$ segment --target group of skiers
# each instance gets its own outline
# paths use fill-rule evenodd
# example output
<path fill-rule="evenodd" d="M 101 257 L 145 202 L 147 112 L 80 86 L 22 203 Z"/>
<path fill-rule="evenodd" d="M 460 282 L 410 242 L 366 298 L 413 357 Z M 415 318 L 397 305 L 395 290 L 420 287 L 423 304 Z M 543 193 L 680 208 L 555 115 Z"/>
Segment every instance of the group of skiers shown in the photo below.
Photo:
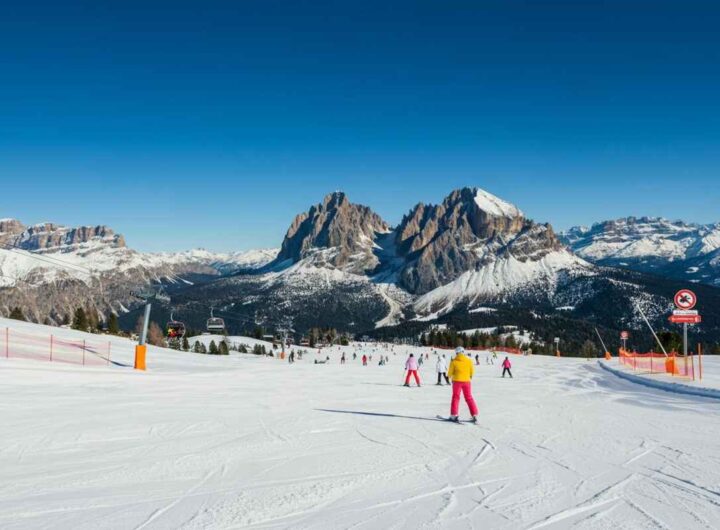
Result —
<path fill-rule="evenodd" d="M 470 411 L 473 423 L 477 422 L 478 409 L 472 394 L 471 380 L 474 374 L 474 367 L 472 359 L 465 355 L 465 348 L 459 347 L 455 351 L 455 355 L 448 365 L 445 354 L 439 355 L 436 363 L 437 385 L 443 386 L 443 379 L 448 386 L 452 382 L 452 391 L 450 421 L 459 422 L 459 402 L 462 395 Z M 410 354 L 405 364 L 406 374 L 404 386 L 409 387 L 411 378 L 415 380 L 417 387 L 422 386 L 418 373 L 419 363 L 414 354 Z M 507 373 L 512 378 L 511 368 L 512 364 L 507 355 L 502 363 L 503 370 L 502 375 L 503 379 Z"/>

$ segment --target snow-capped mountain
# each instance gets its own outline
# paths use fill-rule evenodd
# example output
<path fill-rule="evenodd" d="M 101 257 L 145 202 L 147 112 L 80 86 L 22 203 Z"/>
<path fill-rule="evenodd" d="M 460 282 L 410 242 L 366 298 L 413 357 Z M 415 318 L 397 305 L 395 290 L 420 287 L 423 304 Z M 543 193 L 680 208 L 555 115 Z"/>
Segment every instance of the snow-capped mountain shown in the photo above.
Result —
<path fill-rule="evenodd" d="M 576 254 L 593 263 L 642 271 L 697 283 L 720 286 L 720 223 L 701 225 L 650 217 L 628 217 L 595 224 L 591 227 L 575 227 L 561 234 L 561 238 Z"/>
<path fill-rule="evenodd" d="M 137 301 L 130 293 L 143 289 L 148 285 L 162 283 L 170 290 L 200 282 L 205 282 L 226 275 L 255 270 L 265 265 L 277 256 L 277 250 L 273 249 L 228 253 L 214 253 L 202 249 L 173 253 L 142 253 L 127 247 L 124 238 L 105 226 L 87 226 L 72 228 L 48 223 L 26 226 L 14 219 L 0 220 L 0 288 L 4 288 L 1 309 L 4 313 L 16 305 L 24 308 L 27 316 L 42 322 L 57 323 L 63 320 L 78 306 L 94 307 L 102 314 L 112 311 L 121 313 Z"/>
<path fill-rule="evenodd" d="M 241 317 L 272 321 L 288 316 L 294 317 L 298 326 L 332 320 L 352 329 L 391 325 L 413 318 L 437 317 L 461 306 L 473 307 L 487 302 L 504 303 L 523 302 L 547 307 L 577 304 L 599 270 L 570 252 L 559 242 L 550 225 L 536 223 L 526 218 L 519 208 L 477 187 L 454 191 L 438 205 L 417 204 L 394 229 L 367 207 L 352 204 L 344 194 L 334 193 L 296 219 L 288 231 L 277 259 L 255 275 L 242 275 L 189 290 L 187 300 L 219 296 L 213 305 L 237 312 Z M 579 281 L 587 280 L 581 289 Z"/>
<path fill-rule="evenodd" d="M 417 205 L 402 221 L 396 231 L 396 245 L 405 262 L 400 273 L 400 284 L 411 292 L 422 295 L 415 304 L 416 311 L 433 312 L 442 307 L 448 309 L 461 301 L 474 303 L 518 292 L 528 285 L 542 283 L 549 291 L 565 273 L 585 273 L 592 267 L 563 248 L 549 224 L 538 224 L 526 218 L 519 208 L 478 188 L 465 188 L 453 192 L 439 205 Z"/>

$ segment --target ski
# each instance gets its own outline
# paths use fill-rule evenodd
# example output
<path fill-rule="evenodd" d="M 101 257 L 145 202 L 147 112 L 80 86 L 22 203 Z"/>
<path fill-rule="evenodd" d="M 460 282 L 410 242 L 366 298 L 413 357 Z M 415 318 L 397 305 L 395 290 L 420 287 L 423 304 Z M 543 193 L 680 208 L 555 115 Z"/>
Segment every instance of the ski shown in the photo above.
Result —
<path fill-rule="evenodd" d="M 460 425 L 465 422 L 462 421 L 457 421 L 457 422 L 448 417 L 437 415 L 436 417 L 437 419 Z"/>

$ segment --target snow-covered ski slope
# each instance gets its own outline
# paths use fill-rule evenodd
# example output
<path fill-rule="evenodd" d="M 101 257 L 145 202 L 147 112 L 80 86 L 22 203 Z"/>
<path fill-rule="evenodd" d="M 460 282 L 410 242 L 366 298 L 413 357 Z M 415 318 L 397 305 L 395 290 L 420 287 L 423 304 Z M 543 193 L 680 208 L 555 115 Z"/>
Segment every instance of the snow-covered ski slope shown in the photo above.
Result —
<path fill-rule="evenodd" d="M 499 366 L 488 366 L 483 356 L 474 381 L 474 393 L 480 407 L 480 425 L 455 425 L 435 419 L 448 414 L 449 387 L 436 387 L 433 358 L 422 366 L 423 388 L 402 388 L 405 347 L 381 351 L 391 358 L 388 366 L 377 366 L 381 350 L 368 346 L 356 351 L 374 355 L 370 367 L 352 360 L 353 347 L 346 348 L 347 365 L 339 365 L 339 347 L 330 352 L 331 364 L 313 364 L 329 353 L 311 354 L 294 364 L 250 355 L 208 356 L 150 348 L 145 374 L 122 366 L 93 367 L 0 358 L 0 408 L 2 415 L 0 455 L 0 528 L 7 529 L 344 528 L 472 528 L 495 529 L 540 528 L 720 528 L 720 458 L 716 449 L 720 431 L 720 408 L 718 401 L 655 390 L 617 378 L 590 361 L 541 357 L 512 357 L 514 379 L 501 379 Z M 116 361 L 132 361 L 132 343 L 113 338 Z M 19 327 L 45 334 L 49 328 L 20 323 Z M 52 329 L 71 338 L 83 338 L 76 331 Z M 717 371 L 717 362 L 707 357 L 706 370 Z M 19 324 L 2 319 L 0 327 Z"/>

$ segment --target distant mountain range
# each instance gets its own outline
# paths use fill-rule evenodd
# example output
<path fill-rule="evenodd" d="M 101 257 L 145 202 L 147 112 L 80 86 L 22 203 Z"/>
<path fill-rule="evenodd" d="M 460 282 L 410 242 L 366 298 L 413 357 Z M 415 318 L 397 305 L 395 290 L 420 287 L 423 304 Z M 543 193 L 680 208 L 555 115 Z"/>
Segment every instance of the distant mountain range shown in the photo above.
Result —
<path fill-rule="evenodd" d="M 532 222 L 518 207 L 476 187 L 453 191 L 439 205 L 416 204 L 395 228 L 366 206 L 353 204 L 343 192 L 334 192 L 294 219 L 279 249 L 223 254 L 198 250 L 178 253 L 148 254 L 128 249 L 123 238 L 105 226 L 69 228 L 48 224 L 26 227 L 15 220 L 0 220 L 0 285 L 4 285 L 1 310 L 6 314 L 13 305 L 20 305 L 33 320 L 58 324 L 79 304 L 96 308 L 100 313 L 117 312 L 128 327 L 138 316 L 140 301 L 131 293 L 150 284 L 160 285 L 172 295 L 172 305 L 156 304 L 154 316 L 162 322 L 172 311 L 190 326 L 201 330 L 211 307 L 224 316 L 230 330 L 243 330 L 257 323 L 271 327 L 290 322 L 299 333 L 313 326 L 334 327 L 360 334 L 415 335 L 431 323 L 459 324 L 465 329 L 523 321 L 524 328 L 534 328 L 537 339 L 551 342 L 553 333 L 569 332 L 578 341 L 596 325 L 613 334 L 621 328 L 641 329 L 637 305 L 661 326 L 671 307 L 672 292 L 690 281 L 698 283 L 705 319 L 702 330 L 708 340 L 720 340 L 720 292 L 717 273 L 720 225 L 701 226 L 650 218 L 609 221 L 556 235 L 550 224 Z"/>
<path fill-rule="evenodd" d="M 591 227 L 575 227 L 560 235 L 561 240 L 579 256 L 596 264 L 627 268 L 691 282 L 720 286 L 720 223 L 701 225 L 650 217 L 628 217 L 595 224 Z"/>

